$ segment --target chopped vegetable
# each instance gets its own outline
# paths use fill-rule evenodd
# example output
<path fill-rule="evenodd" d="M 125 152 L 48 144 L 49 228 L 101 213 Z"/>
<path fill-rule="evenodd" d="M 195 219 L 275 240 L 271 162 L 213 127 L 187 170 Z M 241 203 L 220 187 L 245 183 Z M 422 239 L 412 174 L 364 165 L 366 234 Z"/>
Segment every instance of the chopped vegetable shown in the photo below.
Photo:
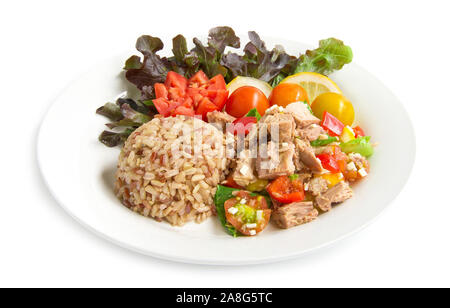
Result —
<path fill-rule="evenodd" d="M 343 152 L 348 153 L 358 153 L 366 157 L 370 157 L 373 154 L 374 150 L 371 144 L 370 143 L 370 139 L 369 135 L 364 137 L 359 137 L 355 139 L 345 143 L 341 143 L 340 146 Z"/>
<path fill-rule="evenodd" d="M 246 190 L 253 192 L 260 192 L 264 190 L 268 184 L 268 180 L 260 179 L 259 179 L 254 182 L 250 183 L 246 188 Z"/>
<path fill-rule="evenodd" d="M 291 180 L 288 176 L 281 176 L 268 185 L 267 190 L 271 197 L 275 200 L 279 202 L 284 204 L 301 201 L 305 198 L 304 188 L 303 187 L 303 181 L 296 179 Z"/>
<path fill-rule="evenodd" d="M 324 179 L 328 182 L 328 187 L 330 188 L 334 186 L 345 179 L 342 173 L 325 173 L 317 176 Z"/>
<path fill-rule="evenodd" d="M 330 135 L 335 136 L 340 136 L 342 133 L 344 126 L 344 124 L 331 114 L 326 111 L 324 111 L 321 124 L 322 126 Z"/>
<path fill-rule="evenodd" d="M 182 115 L 189 116 L 200 115 L 203 120 L 207 120 L 207 113 L 218 110 L 222 110 L 228 96 L 224 79 L 222 75 L 218 75 L 210 80 L 203 71 L 199 71 L 192 77 L 188 80 L 184 77 L 175 72 L 170 71 L 164 84 L 156 83 L 154 86 L 156 98 L 152 101 L 159 113 L 165 117 L 171 116 Z"/>
<path fill-rule="evenodd" d="M 350 126 L 345 126 L 342 133 L 340 137 L 340 140 L 343 142 L 348 142 L 355 139 L 355 134 L 353 130 Z"/>
<path fill-rule="evenodd" d="M 235 135 L 239 135 L 243 136 L 248 134 L 253 126 L 253 125 L 257 123 L 257 118 L 255 117 L 251 117 L 247 116 L 247 117 L 240 118 L 235 120 L 232 124 L 233 125 L 227 125 L 227 131 Z"/>
<path fill-rule="evenodd" d="M 224 207 L 226 218 L 229 223 L 241 233 L 244 235 L 250 236 L 255 235 L 262 231 L 267 225 L 270 219 L 271 214 L 271 210 L 269 209 L 265 199 L 260 196 L 253 196 L 248 192 L 240 190 L 234 196 L 225 202 Z"/>
<path fill-rule="evenodd" d="M 364 137 L 365 135 L 365 133 L 363 129 L 359 126 L 355 126 L 353 129 L 356 138 L 360 137 Z"/>
<path fill-rule="evenodd" d="M 325 146 L 331 143 L 339 141 L 337 137 L 330 137 L 330 136 L 326 139 L 318 139 L 314 141 L 311 141 L 310 144 L 315 147 Z"/>
<path fill-rule="evenodd" d="M 321 162 L 323 168 L 333 173 L 338 173 L 340 172 L 340 168 L 338 163 L 336 159 L 331 155 L 327 153 L 323 153 L 323 154 L 316 155 L 316 156 Z"/>

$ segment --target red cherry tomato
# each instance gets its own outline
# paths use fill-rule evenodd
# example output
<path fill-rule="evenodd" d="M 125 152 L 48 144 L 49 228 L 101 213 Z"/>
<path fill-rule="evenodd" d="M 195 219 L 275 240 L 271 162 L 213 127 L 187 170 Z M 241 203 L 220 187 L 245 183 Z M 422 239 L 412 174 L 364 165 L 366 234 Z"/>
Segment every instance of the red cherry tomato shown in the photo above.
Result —
<path fill-rule="evenodd" d="M 254 87 L 248 86 L 244 86 L 234 91 L 228 99 L 226 103 L 225 109 L 227 113 L 237 118 L 241 118 L 245 116 L 250 110 L 256 108 L 260 115 L 264 115 L 266 110 L 270 107 L 268 99 L 262 91 Z"/>

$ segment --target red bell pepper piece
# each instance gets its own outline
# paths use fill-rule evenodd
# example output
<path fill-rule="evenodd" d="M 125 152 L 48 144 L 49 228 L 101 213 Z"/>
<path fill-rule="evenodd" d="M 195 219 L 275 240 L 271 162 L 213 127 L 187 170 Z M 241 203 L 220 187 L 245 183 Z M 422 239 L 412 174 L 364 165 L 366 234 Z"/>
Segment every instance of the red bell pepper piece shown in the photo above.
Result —
<path fill-rule="evenodd" d="M 253 126 L 253 125 L 257 123 L 257 118 L 255 117 L 245 117 L 237 119 L 232 123 L 232 125 L 227 126 L 227 131 L 234 134 L 235 135 L 247 135 L 250 131 Z"/>
<path fill-rule="evenodd" d="M 342 122 L 331 114 L 326 111 L 324 111 L 323 118 L 321 125 L 330 135 L 335 136 L 340 136 L 345 126 Z"/>
<path fill-rule="evenodd" d="M 353 130 L 355 134 L 355 138 L 362 137 L 366 136 L 364 130 L 359 126 L 357 126 L 353 128 Z"/>
<path fill-rule="evenodd" d="M 320 154 L 315 156 L 321 161 L 322 167 L 329 171 L 333 173 L 338 173 L 341 171 L 337 160 L 332 155 L 328 154 L 324 153 L 326 154 Z"/>

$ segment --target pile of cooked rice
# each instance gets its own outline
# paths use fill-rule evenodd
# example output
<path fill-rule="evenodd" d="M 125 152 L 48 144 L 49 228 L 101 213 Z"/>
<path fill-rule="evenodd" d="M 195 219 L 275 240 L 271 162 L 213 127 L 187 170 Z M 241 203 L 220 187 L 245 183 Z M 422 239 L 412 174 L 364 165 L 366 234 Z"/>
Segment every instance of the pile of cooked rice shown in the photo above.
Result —
<path fill-rule="evenodd" d="M 189 221 L 201 222 L 213 214 L 214 210 L 213 198 L 218 184 L 224 179 L 227 167 L 227 160 L 224 151 L 224 134 L 212 125 L 191 117 L 178 116 L 166 118 L 156 118 L 139 128 L 128 138 L 120 155 L 116 177 L 115 192 L 126 207 L 147 217 L 152 217 L 159 221 L 164 219 L 173 225 L 180 226 Z"/>

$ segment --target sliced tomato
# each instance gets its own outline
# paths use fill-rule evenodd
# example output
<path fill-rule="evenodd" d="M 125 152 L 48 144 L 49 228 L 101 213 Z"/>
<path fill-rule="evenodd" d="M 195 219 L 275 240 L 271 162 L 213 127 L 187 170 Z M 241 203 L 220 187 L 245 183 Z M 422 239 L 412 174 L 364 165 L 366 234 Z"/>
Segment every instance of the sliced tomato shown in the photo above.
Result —
<path fill-rule="evenodd" d="M 196 87 L 200 87 L 207 84 L 209 81 L 209 79 L 205 73 L 201 70 L 199 71 L 189 79 L 189 85 L 193 86 L 195 83 Z"/>
<path fill-rule="evenodd" d="M 197 110 L 196 110 L 195 114 L 200 115 L 202 115 L 202 118 L 205 122 L 207 119 L 207 113 L 217 110 L 217 106 L 208 99 L 209 98 L 204 97 L 198 106 Z"/>
<path fill-rule="evenodd" d="M 342 122 L 330 113 L 326 111 L 324 111 L 321 125 L 330 135 L 335 136 L 340 136 L 345 126 Z"/>
<path fill-rule="evenodd" d="M 222 111 L 227 101 L 229 92 L 226 90 L 217 90 L 217 92 L 215 96 L 213 101 L 214 103 L 217 107 L 219 111 Z"/>
<path fill-rule="evenodd" d="M 180 115 L 189 116 L 193 117 L 195 114 L 194 110 L 191 108 L 189 108 L 184 106 L 180 106 L 176 108 L 172 113 L 173 116 Z"/>
<path fill-rule="evenodd" d="M 161 98 L 168 99 L 168 93 L 167 89 L 164 84 L 160 83 L 155 83 L 154 86 L 155 94 L 156 98 Z"/>
<path fill-rule="evenodd" d="M 247 135 L 250 131 L 253 126 L 253 125 L 257 123 L 257 118 L 255 117 L 244 117 L 242 118 L 237 119 L 231 124 L 233 125 L 227 125 L 227 131 L 234 134 L 235 135 Z"/>
<path fill-rule="evenodd" d="M 292 179 L 287 176 L 281 176 L 268 185 L 267 190 L 271 197 L 272 198 L 277 201 L 284 204 L 295 202 L 303 201 L 305 197 L 304 187 L 302 181 L 297 179 Z"/>
<path fill-rule="evenodd" d="M 184 96 L 188 83 L 188 80 L 183 76 L 173 71 L 169 71 L 167 75 L 165 83 L 166 88 L 178 88 L 182 90 Z"/>
<path fill-rule="evenodd" d="M 337 160 L 332 155 L 325 153 L 323 154 L 316 155 L 317 158 L 321 161 L 322 167 L 329 171 L 333 173 L 339 173 L 341 170 Z"/>
<path fill-rule="evenodd" d="M 268 225 L 272 211 L 268 207 L 267 203 L 264 197 L 260 196 L 251 196 L 247 191 L 239 191 L 235 197 L 230 199 L 225 202 L 224 206 L 226 218 L 229 223 L 235 227 L 238 231 L 244 235 L 251 236 L 260 233 Z M 229 209 L 234 208 L 234 211 Z"/>
<path fill-rule="evenodd" d="M 170 102 L 166 99 L 162 98 L 156 98 L 158 99 L 154 99 L 153 102 L 159 114 L 160 114 L 165 117 L 169 116 L 170 115 L 169 106 Z"/>
<path fill-rule="evenodd" d="M 207 90 L 226 90 L 226 83 L 224 79 L 223 75 L 219 74 L 214 77 L 209 81 L 209 86 L 208 84 Z"/>
<path fill-rule="evenodd" d="M 170 116 L 174 116 L 179 114 L 186 115 L 201 115 L 203 120 L 207 120 L 206 113 L 218 110 L 222 110 L 228 98 L 228 93 L 223 75 L 216 76 L 210 80 L 202 70 L 198 72 L 188 80 L 184 77 L 176 72 L 170 71 L 167 75 L 166 80 L 164 84 L 158 83 L 154 84 L 157 109 L 159 113 L 165 117 Z"/>

